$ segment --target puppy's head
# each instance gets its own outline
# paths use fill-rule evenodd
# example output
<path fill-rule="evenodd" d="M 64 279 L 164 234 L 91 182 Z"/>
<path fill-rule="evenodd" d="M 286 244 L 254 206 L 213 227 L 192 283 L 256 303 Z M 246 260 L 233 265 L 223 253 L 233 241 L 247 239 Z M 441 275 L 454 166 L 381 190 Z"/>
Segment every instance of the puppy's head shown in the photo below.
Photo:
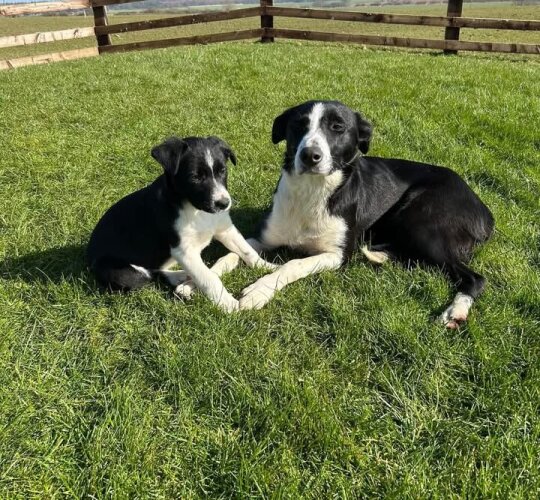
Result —
<path fill-rule="evenodd" d="M 211 136 L 206 138 L 189 137 L 182 139 L 175 137 L 170 138 L 152 149 L 151 155 L 163 166 L 168 189 L 172 191 L 173 198 L 179 202 L 188 201 L 197 209 L 210 213 L 215 213 L 228 210 L 231 205 L 231 198 L 227 190 L 227 161 L 229 160 L 236 165 L 236 156 L 228 144 L 219 138 Z"/>
<path fill-rule="evenodd" d="M 355 112 L 340 102 L 334 101 L 310 101 L 289 109 L 275 119 L 272 131 L 272 140 L 275 145 L 283 140 L 287 140 L 286 165 L 297 174 L 308 173 L 312 174 L 327 175 L 351 161 L 359 151 L 367 154 L 371 137 L 372 127 L 359 113 Z"/>

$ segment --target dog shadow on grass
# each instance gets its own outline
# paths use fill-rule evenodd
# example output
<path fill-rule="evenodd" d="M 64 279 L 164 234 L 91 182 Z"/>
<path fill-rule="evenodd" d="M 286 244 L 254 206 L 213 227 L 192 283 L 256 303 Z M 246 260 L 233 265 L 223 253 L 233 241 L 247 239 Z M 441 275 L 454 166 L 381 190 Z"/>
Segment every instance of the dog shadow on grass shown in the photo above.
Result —
<path fill-rule="evenodd" d="M 0 262 L 0 279 L 6 280 L 23 281 L 29 283 L 58 283 L 75 279 L 88 284 L 88 288 L 93 290 L 99 288 L 88 267 L 86 260 L 86 243 L 49 248 L 14 257 L 8 257 Z M 253 234 L 262 218 L 264 210 L 250 207 L 242 207 L 231 211 L 232 220 L 239 230 L 247 237 Z M 210 265 L 229 251 L 215 241 L 203 252 L 203 259 Z"/>

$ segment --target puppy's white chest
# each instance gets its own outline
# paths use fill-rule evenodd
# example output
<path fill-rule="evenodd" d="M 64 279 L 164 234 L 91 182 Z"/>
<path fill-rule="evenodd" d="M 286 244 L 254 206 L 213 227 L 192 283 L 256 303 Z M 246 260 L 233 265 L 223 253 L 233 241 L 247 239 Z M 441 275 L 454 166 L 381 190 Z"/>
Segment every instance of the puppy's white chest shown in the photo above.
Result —
<path fill-rule="evenodd" d="M 175 228 L 180 238 L 180 247 L 183 252 L 190 251 L 194 251 L 199 252 L 209 245 L 215 234 L 226 227 L 230 221 L 228 213 L 211 214 L 189 206 L 182 209 L 175 224 Z"/>
<path fill-rule="evenodd" d="M 345 222 L 342 218 L 331 215 L 328 209 L 328 199 L 342 182 L 342 174 L 338 171 L 328 176 L 312 175 L 291 175 L 284 172 L 274 196 L 274 205 L 265 230 L 263 239 L 271 245 L 292 247 L 301 249 L 309 253 L 332 252 L 340 252 L 345 239 L 347 227 Z"/>

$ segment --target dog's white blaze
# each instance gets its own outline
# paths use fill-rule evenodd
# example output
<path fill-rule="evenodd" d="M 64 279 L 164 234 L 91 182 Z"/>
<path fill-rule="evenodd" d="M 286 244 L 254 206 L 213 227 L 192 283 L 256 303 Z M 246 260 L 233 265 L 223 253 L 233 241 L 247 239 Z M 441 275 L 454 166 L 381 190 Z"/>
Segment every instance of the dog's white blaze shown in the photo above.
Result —
<path fill-rule="evenodd" d="M 343 180 L 342 172 L 338 170 L 327 176 L 311 175 L 304 175 L 300 176 L 283 171 L 273 202 L 273 209 L 262 235 L 262 241 L 271 246 L 287 246 L 301 249 L 311 254 L 326 252 L 341 254 L 345 241 L 347 230 L 346 222 L 341 218 L 330 214 L 328 210 L 328 200 Z"/>
<path fill-rule="evenodd" d="M 227 190 L 224 185 L 215 180 L 213 169 L 214 164 L 214 160 L 209 149 L 205 150 L 205 159 L 208 165 L 212 171 L 213 182 L 212 195 L 212 200 L 215 202 L 220 200 L 227 199 L 229 204 L 225 210 L 229 209 L 231 205 L 231 198 Z"/>
<path fill-rule="evenodd" d="M 318 168 L 320 174 L 326 174 L 330 172 L 332 168 L 332 160 L 330 148 L 326 137 L 321 128 L 321 122 L 325 108 L 323 103 L 316 103 L 313 107 L 311 112 L 309 115 L 309 129 L 298 146 L 295 158 L 294 164 L 296 172 L 300 173 L 302 169 L 302 163 L 300 159 L 300 151 L 305 147 L 311 147 L 316 146 L 320 148 L 322 152 L 322 158 Z"/>
<path fill-rule="evenodd" d="M 207 163 L 207 164 L 212 170 L 214 162 L 213 158 L 209 149 L 206 149 L 205 154 L 205 159 Z"/>

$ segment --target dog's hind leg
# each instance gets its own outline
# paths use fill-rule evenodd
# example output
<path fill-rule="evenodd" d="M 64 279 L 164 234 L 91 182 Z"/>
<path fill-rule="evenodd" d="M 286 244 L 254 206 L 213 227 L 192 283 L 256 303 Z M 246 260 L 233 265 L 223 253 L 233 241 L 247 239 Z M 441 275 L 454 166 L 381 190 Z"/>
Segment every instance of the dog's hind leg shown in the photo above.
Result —
<path fill-rule="evenodd" d="M 154 278 L 153 272 L 143 267 L 131 264 L 121 259 L 107 256 L 99 257 L 91 267 L 96 276 L 97 280 L 105 287 L 114 290 L 127 291 L 137 289 L 151 282 Z"/>
<path fill-rule="evenodd" d="M 440 320 L 447 328 L 454 329 L 458 328 L 460 324 L 464 323 L 467 319 L 469 311 L 474 301 L 483 291 L 485 284 L 485 278 L 460 263 L 445 266 L 458 291 L 452 303 L 443 313 L 440 317 Z"/>

